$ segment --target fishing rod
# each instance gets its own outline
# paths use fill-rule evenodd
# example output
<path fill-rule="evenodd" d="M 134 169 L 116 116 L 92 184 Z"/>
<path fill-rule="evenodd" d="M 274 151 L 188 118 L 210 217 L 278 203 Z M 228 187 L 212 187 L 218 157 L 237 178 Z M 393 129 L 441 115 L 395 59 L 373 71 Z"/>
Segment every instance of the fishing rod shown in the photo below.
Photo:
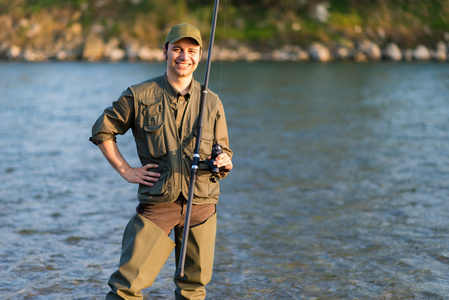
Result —
<path fill-rule="evenodd" d="M 189 192 L 188 196 L 184 229 L 177 273 L 177 277 L 184 277 L 184 271 L 187 243 L 189 234 L 191 211 L 193 199 L 195 185 L 199 167 L 200 159 L 199 151 L 200 147 L 203 126 L 203 122 L 209 79 L 212 52 L 214 40 L 217 17 L 219 4 L 219 0 L 215 0 L 211 31 L 209 44 L 209 48 L 206 67 L 204 83 L 202 87 L 200 102 L 200 108 L 198 120 L 197 135 L 194 151 L 191 169 Z"/>

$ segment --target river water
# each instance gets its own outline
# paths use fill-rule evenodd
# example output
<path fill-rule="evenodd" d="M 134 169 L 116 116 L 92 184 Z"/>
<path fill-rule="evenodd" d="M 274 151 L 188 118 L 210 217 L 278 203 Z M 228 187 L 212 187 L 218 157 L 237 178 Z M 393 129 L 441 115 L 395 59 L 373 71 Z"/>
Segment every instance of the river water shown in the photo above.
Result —
<path fill-rule="evenodd" d="M 363 64 L 343 63 L 213 63 L 210 87 L 220 94 L 226 110 L 235 168 L 222 183 L 214 274 L 208 289 L 208 299 L 447 299 L 449 292 L 449 121 L 449 68 L 447 64 L 425 63 L 404 64 L 382 63 Z M 164 64 L 156 63 L 0 63 L 0 277 L 0 299 L 102 299 L 108 290 L 107 279 L 118 263 L 122 233 L 136 206 L 136 186 L 128 184 L 110 167 L 97 148 L 88 141 L 91 126 L 102 111 L 129 85 L 160 74 L 164 71 Z M 173 253 L 151 289 L 143 291 L 147 299 L 172 299 L 174 286 L 171 278 L 175 270 Z M 138 165 L 131 133 L 119 138 L 119 145 L 130 164 Z"/>

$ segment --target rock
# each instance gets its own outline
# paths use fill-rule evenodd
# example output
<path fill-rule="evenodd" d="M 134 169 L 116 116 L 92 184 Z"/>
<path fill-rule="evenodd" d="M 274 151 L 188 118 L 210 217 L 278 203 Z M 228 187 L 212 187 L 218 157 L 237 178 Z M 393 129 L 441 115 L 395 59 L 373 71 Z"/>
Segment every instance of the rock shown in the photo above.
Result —
<path fill-rule="evenodd" d="M 309 60 L 309 54 L 300 47 L 298 46 L 291 45 L 287 45 L 279 49 L 273 50 L 271 54 L 271 59 L 275 60 L 276 61 L 305 61 Z"/>
<path fill-rule="evenodd" d="M 126 52 L 122 49 L 118 48 L 113 48 L 115 49 L 111 49 L 108 57 L 107 58 L 112 61 L 119 61 L 123 60 L 126 56 Z"/>
<path fill-rule="evenodd" d="M 366 40 L 359 44 L 359 45 L 358 49 L 366 55 L 366 59 L 374 61 L 380 60 L 382 57 L 382 53 L 379 46 L 371 41 Z"/>
<path fill-rule="evenodd" d="M 43 61 L 47 59 L 47 57 L 43 52 L 35 51 L 34 49 L 28 48 L 22 53 L 23 59 L 23 60 L 33 62 Z"/>
<path fill-rule="evenodd" d="M 63 49 L 59 51 L 58 51 L 54 57 L 56 60 L 63 61 L 70 61 L 77 60 L 80 56 L 73 50 Z"/>
<path fill-rule="evenodd" d="M 227 48 L 222 48 L 216 47 L 215 46 L 214 51 L 212 56 L 214 60 L 234 61 L 240 60 L 239 59 L 239 54 L 236 50 L 232 50 Z M 206 57 L 206 53 L 203 53 L 203 57 Z"/>
<path fill-rule="evenodd" d="M 418 61 L 429 60 L 431 56 L 430 53 L 429 49 L 423 45 L 418 45 L 414 51 L 413 52 L 413 58 Z"/>
<path fill-rule="evenodd" d="M 9 43 L 2 41 L 0 41 L 0 58 L 6 58 L 6 54 L 8 51 L 10 47 L 9 48 Z"/>
<path fill-rule="evenodd" d="M 367 57 L 366 53 L 365 53 L 361 51 L 356 51 L 353 57 L 353 60 L 356 62 L 366 62 L 368 61 L 368 57 Z"/>
<path fill-rule="evenodd" d="M 395 61 L 399 61 L 402 60 L 402 55 L 401 51 L 398 46 L 394 43 L 389 43 L 386 47 L 385 51 L 385 55 L 386 59 Z"/>
<path fill-rule="evenodd" d="M 241 45 L 237 48 L 238 58 L 238 60 L 245 60 L 245 58 L 247 54 L 250 50 L 248 47 Z"/>
<path fill-rule="evenodd" d="M 410 49 L 406 49 L 404 52 L 404 56 L 403 54 L 405 60 L 408 61 L 412 61 L 413 59 L 414 54 L 414 50 Z"/>
<path fill-rule="evenodd" d="M 57 52 L 54 58 L 59 61 L 63 61 L 68 60 L 69 55 L 68 54 L 66 50 L 61 50 Z"/>
<path fill-rule="evenodd" d="M 137 57 L 141 60 L 148 61 L 160 61 L 164 60 L 163 51 L 158 49 L 152 49 L 146 46 L 140 48 L 137 53 Z"/>
<path fill-rule="evenodd" d="M 94 34 L 90 34 L 86 39 L 84 45 L 82 56 L 83 59 L 90 61 L 97 61 L 102 59 L 103 58 L 105 46 L 103 41 L 98 35 Z"/>
<path fill-rule="evenodd" d="M 314 43 L 309 47 L 308 52 L 309 54 L 311 59 L 315 61 L 326 62 L 331 60 L 331 57 L 329 49 L 323 45 L 319 43 Z"/>
<path fill-rule="evenodd" d="M 132 41 L 130 41 L 125 44 L 125 50 L 127 58 L 132 61 L 138 59 L 138 55 L 140 46 L 138 42 Z"/>
<path fill-rule="evenodd" d="M 12 45 L 6 52 L 6 57 L 13 60 L 19 58 L 19 57 L 21 53 L 22 52 L 20 47 L 15 45 Z"/>
<path fill-rule="evenodd" d="M 302 50 L 298 51 L 297 56 L 298 60 L 301 61 L 307 61 L 311 58 L 310 57 L 307 51 L 305 51 L 301 49 Z"/>
<path fill-rule="evenodd" d="M 289 60 L 294 61 L 306 61 L 310 59 L 308 52 L 303 50 L 300 46 L 288 45 L 283 48 L 288 54 L 289 58 Z"/>
<path fill-rule="evenodd" d="M 224 60 L 230 60 L 234 61 L 238 60 L 243 61 L 254 61 L 261 60 L 263 57 L 262 53 L 258 52 L 257 52 L 246 46 L 240 46 L 238 47 L 236 51 L 235 51 L 228 49 L 222 49 L 218 50 L 221 52 L 217 56 L 213 54 L 214 59 L 218 58 Z"/>
<path fill-rule="evenodd" d="M 433 55 L 433 58 L 438 61 L 443 61 L 447 60 L 447 47 L 445 43 L 441 41 L 437 43 L 436 49 Z"/>
<path fill-rule="evenodd" d="M 119 61 L 124 59 L 126 55 L 125 51 L 119 47 L 120 43 L 120 41 L 116 38 L 111 38 L 105 46 L 104 53 L 104 57 L 109 60 L 112 61 Z"/>
<path fill-rule="evenodd" d="M 288 53 L 287 53 L 284 51 L 278 49 L 274 49 L 276 50 L 273 50 L 271 55 L 273 60 L 278 61 L 285 61 L 289 60 L 289 58 Z"/>
<path fill-rule="evenodd" d="M 244 60 L 247 61 L 251 62 L 252 61 L 257 61 L 262 59 L 262 54 L 258 52 L 252 51 L 248 51 L 244 56 Z"/>
<path fill-rule="evenodd" d="M 346 60 L 350 58 L 351 56 L 351 52 L 348 48 L 340 46 L 335 49 L 333 54 L 336 59 L 341 60 Z"/>

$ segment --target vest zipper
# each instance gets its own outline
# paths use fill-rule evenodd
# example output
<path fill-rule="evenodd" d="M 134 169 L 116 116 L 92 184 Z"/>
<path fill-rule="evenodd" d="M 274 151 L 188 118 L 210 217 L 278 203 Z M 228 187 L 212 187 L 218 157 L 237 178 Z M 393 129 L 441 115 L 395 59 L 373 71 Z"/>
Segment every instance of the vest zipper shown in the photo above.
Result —
<path fill-rule="evenodd" d="M 183 162 L 182 158 L 183 154 L 182 141 L 182 139 L 178 138 L 180 152 L 179 150 L 179 159 L 180 173 L 179 171 L 180 177 L 180 194 L 182 194 L 183 188 L 182 189 L 183 181 Z"/>
<path fill-rule="evenodd" d="M 182 129 L 181 127 L 179 131 L 176 127 L 177 130 L 176 130 L 178 137 L 179 150 L 178 161 L 180 169 L 179 175 L 180 177 L 179 184 L 180 182 L 180 188 L 179 192 L 182 196 L 183 190 L 183 152 L 182 140 L 183 142 L 182 135 Z"/>

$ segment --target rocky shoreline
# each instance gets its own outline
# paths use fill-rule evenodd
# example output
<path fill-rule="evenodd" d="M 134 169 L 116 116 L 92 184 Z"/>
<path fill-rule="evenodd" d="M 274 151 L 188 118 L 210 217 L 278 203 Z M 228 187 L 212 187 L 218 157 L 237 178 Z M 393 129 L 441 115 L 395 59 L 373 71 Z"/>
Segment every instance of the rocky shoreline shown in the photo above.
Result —
<path fill-rule="evenodd" d="M 430 61 L 449 62 L 448 45 L 441 41 L 433 49 L 421 44 L 412 49 L 401 49 L 394 43 L 390 43 L 382 47 L 373 42 L 366 40 L 350 48 L 338 45 L 330 46 L 315 42 L 306 48 L 290 44 L 268 52 L 257 52 L 246 46 L 237 46 L 233 48 L 222 48 L 218 46 L 214 47 L 213 60 L 230 61 L 312 61 L 318 62 L 341 61 L 366 62 L 373 61 Z M 118 40 L 113 38 L 105 43 L 99 36 L 91 35 L 83 40 L 79 40 L 68 44 L 60 43 L 46 50 L 27 48 L 23 49 L 18 46 L 0 44 L 0 60 L 7 61 L 26 61 L 31 62 L 54 61 L 109 61 L 113 62 L 122 61 L 164 61 L 162 49 L 156 49 L 134 42 L 129 42 L 122 46 Z M 203 59 L 208 56 L 203 55 Z"/>
<path fill-rule="evenodd" d="M 24 24 L 30 28 L 26 34 L 28 42 L 22 47 L 7 40 L 0 40 L 0 60 L 7 61 L 27 61 L 31 62 L 50 61 L 73 61 L 77 60 L 88 61 L 163 61 L 164 59 L 161 49 L 152 48 L 137 40 L 125 40 L 113 37 L 106 41 L 102 35 L 93 31 L 86 35 L 80 23 L 74 23 L 56 36 L 42 38 L 42 29 L 37 25 Z M 280 48 L 264 52 L 258 52 L 233 40 L 227 41 L 230 46 L 222 47 L 215 45 L 213 59 L 225 61 L 315 61 L 319 62 L 342 61 L 364 62 L 373 61 L 434 61 L 447 62 L 449 58 L 449 33 L 444 40 L 431 47 L 421 44 L 411 49 L 400 49 L 396 43 L 389 43 L 385 45 L 380 45 L 367 39 L 359 41 L 346 41 L 346 45 L 337 44 L 327 45 L 319 42 L 313 43 L 307 47 L 302 47 L 295 45 L 285 45 Z"/>

